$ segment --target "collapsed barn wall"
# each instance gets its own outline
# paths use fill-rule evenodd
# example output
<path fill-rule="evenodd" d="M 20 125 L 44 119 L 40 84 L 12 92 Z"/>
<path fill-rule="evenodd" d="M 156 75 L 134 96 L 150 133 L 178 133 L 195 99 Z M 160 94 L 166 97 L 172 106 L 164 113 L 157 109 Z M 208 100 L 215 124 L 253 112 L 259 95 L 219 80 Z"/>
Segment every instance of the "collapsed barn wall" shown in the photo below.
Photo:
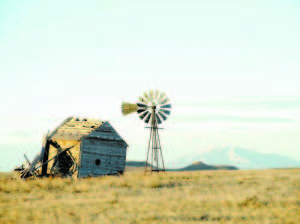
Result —
<path fill-rule="evenodd" d="M 68 156 L 72 158 L 76 164 L 78 164 L 80 151 L 80 142 L 76 141 L 66 140 L 58 140 L 56 141 L 61 148 L 62 150 L 72 147 L 68 152 Z M 51 159 L 59 153 L 59 150 L 55 147 L 52 145 L 50 145 L 49 150 L 49 158 L 50 162 L 48 164 L 47 174 L 53 174 L 54 169 L 53 165 L 54 165 L 55 160 L 51 160 Z M 72 174 L 73 177 L 77 177 L 77 172 Z"/>

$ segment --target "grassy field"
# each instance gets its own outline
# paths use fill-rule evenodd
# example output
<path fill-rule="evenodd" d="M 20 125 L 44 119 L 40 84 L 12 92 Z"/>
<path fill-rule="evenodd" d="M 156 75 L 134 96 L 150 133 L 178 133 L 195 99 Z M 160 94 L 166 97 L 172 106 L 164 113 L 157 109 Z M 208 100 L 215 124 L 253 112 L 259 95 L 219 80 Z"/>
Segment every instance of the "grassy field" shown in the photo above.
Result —
<path fill-rule="evenodd" d="M 239 171 L 209 171 L 187 172 L 171 172 L 157 175 L 145 176 L 140 172 L 127 172 L 123 177 L 104 177 L 75 180 L 67 179 L 44 179 L 24 181 L 15 178 L 12 173 L 8 174 L 2 173 L 0 177 L 0 223 L 300 223 L 300 169 L 282 169 L 280 170 Z"/>

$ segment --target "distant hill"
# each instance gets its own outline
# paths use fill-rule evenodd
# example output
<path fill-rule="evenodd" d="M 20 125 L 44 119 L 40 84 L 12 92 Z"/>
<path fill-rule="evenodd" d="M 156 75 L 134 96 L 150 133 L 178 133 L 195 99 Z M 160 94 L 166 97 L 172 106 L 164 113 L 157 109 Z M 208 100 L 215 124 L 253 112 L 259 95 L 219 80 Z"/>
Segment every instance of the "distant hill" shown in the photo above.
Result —
<path fill-rule="evenodd" d="M 252 150 L 250 150 L 238 147 L 217 147 L 197 156 L 193 157 L 193 159 L 203 161 L 210 164 L 218 164 L 233 165 L 238 167 L 241 169 L 252 169 L 273 168 L 295 168 L 300 167 L 300 162 L 295 161 L 283 156 L 278 155 L 273 153 L 262 153 Z"/>
<path fill-rule="evenodd" d="M 182 168 L 176 170 L 183 171 L 188 171 L 205 170 L 238 170 L 238 168 L 234 166 L 226 165 L 209 165 L 202 162 L 196 162 L 192 164 Z"/>
<path fill-rule="evenodd" d="M 146 163 L 145 161 L 126 161 L 126 167 L 145 167 Z M 149 162 L 148 165 L 149 166 L 150 166 Z"/>
<path fill-rule="evenodd" d="M 145 161 L 126 161 L 126 164 L 125 171 L 142 170 L 144 170 L 146 163 Z M 151 164 L 148 163 L 148 166 L 151 167 Z"/>
<path fill-rule="evenodd" d="M 172 169 L 166 169 L 166 171 L 188 171 L 207 170 L 238 170 L 238 168 L 234 166 L 220 165 L 217 166 L 211 165 L 206 164 L 202 162 L 196 162 L 188 166 L 182 168 Z M 136 170 L 141 170 L 145 168 L 145 161 L 126 161 L 126 169 L 127 171 Z M 152 165 L 148 163 L 148 167 L 151 167 Z"/>

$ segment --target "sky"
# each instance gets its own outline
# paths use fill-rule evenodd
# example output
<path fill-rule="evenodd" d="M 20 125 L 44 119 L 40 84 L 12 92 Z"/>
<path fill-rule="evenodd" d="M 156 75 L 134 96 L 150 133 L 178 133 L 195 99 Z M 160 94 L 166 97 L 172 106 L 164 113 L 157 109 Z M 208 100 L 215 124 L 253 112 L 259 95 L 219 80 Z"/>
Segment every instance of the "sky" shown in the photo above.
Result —
<path fill-rule="evenodd" d="M 127 160 L 145 160 L 146 144 L 149 134 L 142 123 L 135 114 L 123 117 L 119 107 L 123 101 L 135 102 L 142 93 L 151 89 L 163 90 L 172 100 L 172 114 L 162 127 L 161 138 L 166 162 L 169 167 L 176 166 L 175 161 L 198 154 L 217 146 L 237 146 L 266 153 L 275 153 L 300 161 L 300 2 L 296 0 L 222 1 L 129 1 L 75 1 L 32 1 L 0 0 L 0 146 L 0 171 L 9 170 L 22 161 L 24 152 L 31 157 L 40 150 L 43 136 L 53 129 L 67 117 L 72 116 L 97 118 L 110 121 L 115 128 L 130 146 L 127 155 Z"/>

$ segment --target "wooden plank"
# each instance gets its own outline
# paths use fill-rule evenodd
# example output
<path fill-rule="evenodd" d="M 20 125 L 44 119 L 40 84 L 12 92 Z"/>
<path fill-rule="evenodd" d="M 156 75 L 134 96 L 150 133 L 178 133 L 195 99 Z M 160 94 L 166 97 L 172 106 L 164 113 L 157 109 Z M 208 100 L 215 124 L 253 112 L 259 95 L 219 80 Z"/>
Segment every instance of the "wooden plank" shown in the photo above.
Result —
<path fill-rule="evenodd" d="M 105 149 L 100 151 L 100 150 L 93 148 L 89 148 L 91 149 L 83 149 L 85 150 L 82 150 L 88 154 L 98 155 L 100 156 L 104 156 L 108 155 L 106 156 L 119 157 L 126 157 L 126 153 L 123 153 L 118 150 L 113 149 L 109 149 L 105 148 Z"/>
<path fill-rule="evenodd" d="M 100 126 L 101 126 L 103 122 L 98 120 L 94 120 L 88 119 L 85 121 L 81 120 L 77 121 L 75 117 L 71 117 L 67 119 L 60 125 L 51 133 L 50 138 L 57 140 L 79 140 L 83 137 L 88 135 Z"/>
<path fill-rule="evenodd" d="M 102 150 L 102 149 L 107 147 L 110 148 L 116 148 L 122 151 L 124 152 L 122 153 L 126 152 L 127 147 L 123 145 L 119 145 L 106 142 L 99 142 L 99 144 L 94 144 L 96 143 L 84 141 L 84 149 L 89 148 L 98 148 L 96 149 Z"/>
<path fill-rule="evenodd" d="M 101 138 L 94 137 L 96 138 L 90 137 L 86 137 L 82 140 L 84 141 L 88 141 L 94 144 L 113 144 L 124 145 L 124 147 L 127 147 L 127 145 L 125 145 L 123 141 L 119 140 L 116 140 L 104 138 L 103 139 Z"/>
<path fill-rule="evenodd" d="M 102 160 L 100 159 L 101 162 L 100 165 L 96 165 L 94 160 L 86 161 L 82 162 L 81 167 L 94 167 L 96 168 L 104 166 L 120 167 L 124 167 L 125 165 L 126 164 L 122 161 L 118 161 Z"/>
<path fill-rule="evenodd" d="M 101 169 L 93 171 L 91 170 L 83 170 L 80 172 L 80 176 L 85 176 L 97 173 L 97 174 L 102 175 L 103 175 L 107 174 L 111 172 L 111 170 L 105 170 L 107 169 L 103 170 L 105 169 Z"/>
<path fill-rule="evenodd" d="M 51 139 L 60 127 L 64 126 L 66 123 L 70 121 L 73 117 L 69 117 L 63 121 L 61 125 L 60 125 L 49 135 L 49 139 Z"/>
<path fill-rule="evenodd" d="M 108 168 L 109 170 L 109 167 L 121 168 L 125 166 L 125 164 L 123 163 L 114 163 L 102 162 L 102 160 L 100 165 L 95 165 L 94 161 L 90 163 L 84 163 L 80 166 L 83 168 L 84 167 L 89 167 L 97 169 L 104 167 Z"/>
<path fill-rule="evenodd" d="M 109 154 L 108 152 L 104 153 L 94 152 L 94 150 L 92 150 L 88 151 L 84 150 L 83 153 L 92 155 L 97 156 L 97 155 L 101 157 L 107 157 L 111 158 L 115 157 L 118 158 L 122 158 L 126 159 L 126 155 L 124 154 L 111 154 L 113 153 Z"/>
<path fill-rule="evenodd" d="M 42 170 L 41 175 L 43 176 L 47 175 L 48 162 L 47 164 L 46 161 L 48 160 L 49 154 L 49 150 L 50 144 L 48 140 L 46 140 L 44 155 L 40 155 L 43 156 L 42 162 L 43 166 L 42 164 Z"/>

